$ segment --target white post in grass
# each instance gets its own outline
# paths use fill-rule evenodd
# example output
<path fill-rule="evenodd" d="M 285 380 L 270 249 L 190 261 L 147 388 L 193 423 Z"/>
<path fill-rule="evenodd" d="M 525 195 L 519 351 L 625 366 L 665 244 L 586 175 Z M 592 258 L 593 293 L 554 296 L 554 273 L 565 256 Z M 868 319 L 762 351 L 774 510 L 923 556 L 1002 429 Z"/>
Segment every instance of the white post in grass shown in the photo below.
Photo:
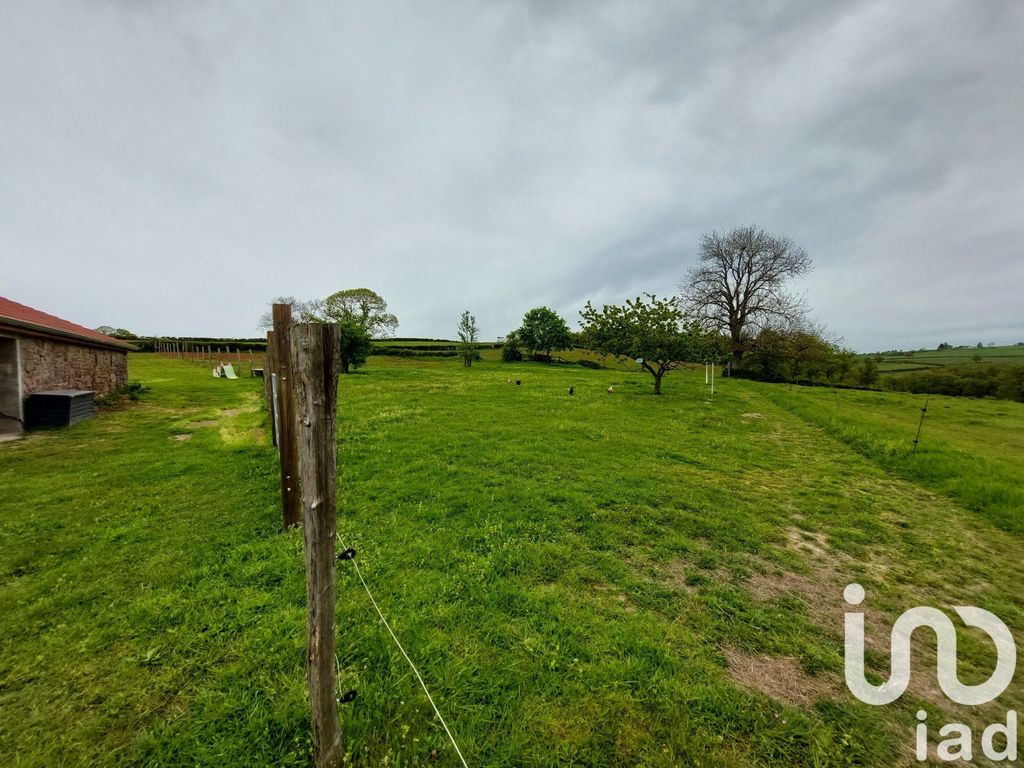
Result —
<path fill-rule="evenodd" d="M 707 360 L 705 363 L 705 384 L 707 385 L 709 382 L 708 374 L 709 366 Z"/>
<path fill-rule="evenodd" d="M 714 395 L 714 388 L 715 368 L 715 364 L 713 361 L 711 364 L 711 378 L 710 382 L 711 386 L 711 394 Z"/>

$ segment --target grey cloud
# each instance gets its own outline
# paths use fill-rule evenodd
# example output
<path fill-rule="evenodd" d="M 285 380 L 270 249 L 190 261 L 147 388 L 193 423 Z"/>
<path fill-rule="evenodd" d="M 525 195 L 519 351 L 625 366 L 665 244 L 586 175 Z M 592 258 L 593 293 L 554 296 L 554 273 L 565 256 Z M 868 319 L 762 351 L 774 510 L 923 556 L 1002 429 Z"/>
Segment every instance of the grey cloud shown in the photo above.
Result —
<path fill-rule="evenodd" d="M 644 290 L 670 294 L 693 259 L 700 232 L 754 222 L 791 236 L 810 250 L 818 268 L 805 284 L 819 319 L 861 349 L 982 341 L 1024 340 L 1018 293 L 1024 271 L 1020 257 L 1024 102 L 1015 96 L 1024 71 L 1019 41 L 1024 5 L 962 2 L 750 3 L 300 3 L 70 3 L 45 0 L 8 7 L 0 33 L 0 258 L 4 263 L 4 295 L 91 325 L 106 323 L 154 333 L 253 335 L 265 302 L 275 295 L 319 296 L 344 287 L 370 286 L 387 297 L 405 335 L 450 336 L 462 308 L 473 309 L 488 337 L 505 333 L 536 303 L 553 305 L 573 321 L 584 300 L 618 301 Z"/>

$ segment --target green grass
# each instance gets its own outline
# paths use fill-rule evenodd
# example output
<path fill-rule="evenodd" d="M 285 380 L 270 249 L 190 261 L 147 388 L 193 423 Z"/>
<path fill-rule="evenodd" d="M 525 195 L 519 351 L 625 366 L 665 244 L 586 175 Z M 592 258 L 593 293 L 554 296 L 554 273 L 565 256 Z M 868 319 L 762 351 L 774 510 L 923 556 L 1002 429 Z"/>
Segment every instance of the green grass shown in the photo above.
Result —
<path fill-rule="evenodd" d="M 980 604 L 1016 628 L 1024 626 L 1016 566 L 1021 548 L 1014 503 L 1000 507 L 999 496 L 1021 481 L 1019 404 L 952 400 L 926 422 L 919 465 L 949 467 L 947 449 L 980 478 L 975 493 L 889 461 L 874 445 L 888 429 L 903 450 L 911 396 L 842 392 L 837 419 L 814 392 L 725 379 L 712 401 L 699 371 L 669 374 L 662 398 L 651 397 L 650 376 L 622 370 L 484 362 L 465 370 L 459 360 L 378 358 L 340 383 L 338 544 L 356 547 L 362 570 L 474 766 L 847 766 L 891 766 L 905 759 L 919 705 L 945 719 L 995 720 L 992 710 L 962 712 L 915 688 L 897 705 L 877 709 L 855 702 L 842 686 L 841 586 L 854 578 L 865 585 L 880 632 L 909 605 Z M 150 388 L 140 402 L 74 426 L 0 446 L 0 616 L 0 764 L 15 766 L 98 765 L 306 765 L 310 761 L 304 671 L 305 608 L 300 535 L 280 533 L 276 455 L 266 441 L 257 380 L 220 381 L 187 362 L 133 355 L 131 374 Z M 415 680 L 380 625 L 350 567 L 340 564 L 338 585 L 339 689 L 360 692 L 341 712 L 350 757 L 357 765 L 455 766 L 454 755 Z M 960 651 L 962 676 L 984 677 L 992 654 L 982 641 L 964 634 Z M 787 679 L 744 676 L 731 657 L 770 672 L 781 658 L 793 665 Z M 1002 708 L 1024 704 L 1024 691 L 1015 683 L 999 702 Z M 866 438 L 850 431 L 862 419 Z"/>
<path fill-rule="evenodd" d="M 1018 345 L 982 347 L 971 347 L 960 349 L 913 351 L 898 353 L 882 353 L 882 361 L 878 364 L 881 373 L 896 373 L 942 367 L 981 364 L 1010 365 L 1024 365 L 1024 346 Z"/>
<path fill-rule="evenodd" d="M 1024 404 L 1008 401 L 997 401 L 929 395 L 797 387 L 775 387 L 770 394 L 772 401 L 837 438 L 886 469 L 945 494 L 1011 532 L 1024 533 L 1024 489 L 1021 485 L 1021 461 L 1024 456 Z M 919 425 L 921 430 L 917 453 L 913 451 Z M 928 408 L 922 422 L 922 409 Z"/>

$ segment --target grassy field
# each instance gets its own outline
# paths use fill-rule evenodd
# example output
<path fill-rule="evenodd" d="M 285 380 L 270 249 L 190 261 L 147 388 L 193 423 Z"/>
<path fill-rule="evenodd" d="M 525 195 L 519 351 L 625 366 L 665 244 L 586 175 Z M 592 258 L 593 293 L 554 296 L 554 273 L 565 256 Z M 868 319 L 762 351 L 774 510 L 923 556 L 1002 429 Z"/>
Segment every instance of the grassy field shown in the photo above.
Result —
<path fill-rule="evenodd" d="M 980 364 L 1013 365 L 1024 365 L 1024 346 L 1018 345 L 979 348 L 973 347 L 959 349 L 914 351 L 899 353 L 883 353 L 879 368 L 881 373 L 895 373 L 936 368 L 941 367 Z"/>
<path fill-rule="evenodd" d="M 842 587 L 855 579 L 867 588 L 872 670 L 887 670 L 886 639 L 894 617 L 912 605 L 976 604 L 994 611 L 1016 631 L 1024 626 L 1019 573 L 1024 405 L 932 397 L 918 456 L 908 459 L 921 396 L 812 390 L 722 379 L 712 400 L 698 371 L 668 375 L 663 397 L 654 398 L 647 374 L 543 365 L 375 357 L 341 383 L 339 433 L 339 546 L 353 546 L 373 592 L 420 669 L 472 766 L 887 766 L 912 763 L 914 712 L 924 707 L 932 722 L 988 723 L 1024 703 L 1019 681 L 995 704 L 963 711 L 936 690 L 929 640 L 922 636 L 912 690 L 898 703 L 881 709 L 856 702 L 842 684 Z M 299 533 L 280 533 L 276 455 L 267 442 L 258 380 L 218 381 L 194 364 L 134 354 L 130 374 L 149 388 L 140 401 L 62 431 L 42 432 L 0 447 L 0 616 L 0 765 L 287 766 L 309 763 L 304 672 L 305 598 Z M 360 694 L 341 709 L 350 760 L 359 766 L 452 766 L 455 757 L 415 680 L 380 625 L 350 567 L 338 566 L 339 689 Z M 961 634 L 960 677 L 977 682 L 991 669 L 991 649 L 973 633 Z"/>

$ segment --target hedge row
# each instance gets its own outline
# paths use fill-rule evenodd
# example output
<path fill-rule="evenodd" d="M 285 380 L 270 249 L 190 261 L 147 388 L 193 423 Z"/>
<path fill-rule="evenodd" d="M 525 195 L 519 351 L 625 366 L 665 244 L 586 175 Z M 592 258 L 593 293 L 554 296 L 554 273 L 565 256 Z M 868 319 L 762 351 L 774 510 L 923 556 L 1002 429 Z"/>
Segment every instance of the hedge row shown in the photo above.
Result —
<path fill-rule="evenodd" d="M 404 344 L 397 340 L 386 340 L 382 341 L 375 341 L 373 346 L 388 349 L 407 349 L 414 352 L 418 350 L 435 351 L 456 351 L 461 347 L 457 342 L 438 343 Z M 497 349 L 503 346 L 497 343 L 483 342 L 478 342 L 473 345 L 479 349 Z"/>
<path fill-rule="evenodd" d="M 460 355 L 459 351 L 453 348 L 435 349 L 426 349 L 423 347 L 389 347 L 373 346 L 370 355 L 409 357 L 437 357 L 442 358 L 457 357 Z"/>
<path fill-rule="evenodd" d="M 889 389 L 915 393 L 975 397 L 991 397 L 1024 402 L 1024 366 L 994 365 L 974 365 L 970 366 L 951 366 L 936 370 L 921 371 L 886 377 L 883 385 Z"/>

